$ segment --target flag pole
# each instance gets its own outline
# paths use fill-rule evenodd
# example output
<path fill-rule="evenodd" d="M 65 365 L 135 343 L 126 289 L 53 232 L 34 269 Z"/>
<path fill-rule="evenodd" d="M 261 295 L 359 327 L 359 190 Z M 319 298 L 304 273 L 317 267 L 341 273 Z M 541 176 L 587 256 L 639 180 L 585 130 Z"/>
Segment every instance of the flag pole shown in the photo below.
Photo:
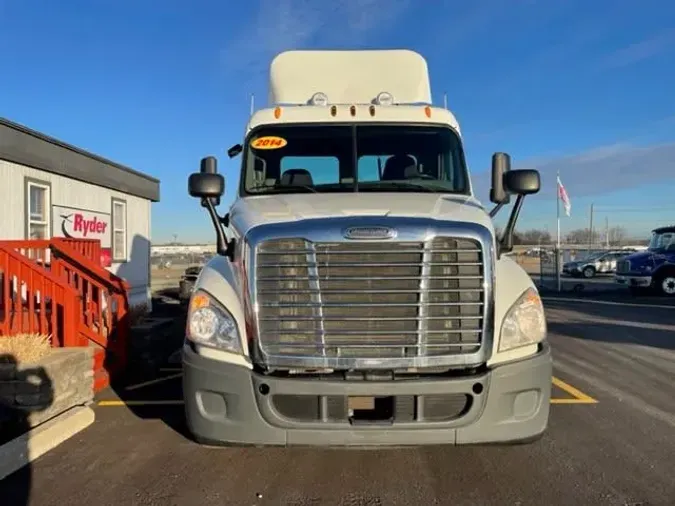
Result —
<path fill-rule="evenodd" d="M 561 292 L 560 260 L 561 255 L 560 252 L 560 205 L 559 207 L 560 199 L 560 187 L 559 170 L 557 170 L 556 185 L 556 208 L 557 228 L 556 251 L 556 263 L 555 261 L 556 269 L 557 287 L 557 291 Z"/>

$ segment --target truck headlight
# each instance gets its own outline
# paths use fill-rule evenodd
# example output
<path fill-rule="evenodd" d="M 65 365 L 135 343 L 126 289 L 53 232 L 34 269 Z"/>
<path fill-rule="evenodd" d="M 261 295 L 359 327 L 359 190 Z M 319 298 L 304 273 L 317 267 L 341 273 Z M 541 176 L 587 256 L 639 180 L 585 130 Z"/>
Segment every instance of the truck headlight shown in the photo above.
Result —
<path fill-rule="evenodd" d="M 194 343 L 237 353 L 241 353 L 241 344 L 236 322 L 231 314 L 208 294 L 203 291 L 195 291 L 190 301 L 186 329 L 186 337 Z"/>
<path fill-rule="evenodd" d="M 544 311 L 542 303 L 538 293 L 534 288 L 528 288 L 518 299 L 508 311 L 502 323 L 500 338 L 499 351 L 505 351 L 524 346 L 538 343 L 546 338 L 547 329 Z"/>

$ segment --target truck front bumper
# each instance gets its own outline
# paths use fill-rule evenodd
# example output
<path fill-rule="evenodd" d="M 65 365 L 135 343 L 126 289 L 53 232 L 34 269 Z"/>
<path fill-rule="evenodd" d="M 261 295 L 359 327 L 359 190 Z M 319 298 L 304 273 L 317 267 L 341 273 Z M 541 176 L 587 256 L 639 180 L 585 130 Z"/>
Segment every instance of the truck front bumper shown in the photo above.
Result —
<path fill-rule="evenodd" d="M 543 343 L 538 353 L 525 359 L 497 366 L 483 373 L 455 378 L 382 381 L 357 381 L 314 379 L 278 378 L 261 375 L 243 367 L 203 357 L 185 346 L 183 353 L 183 387 L 188 428 L 199 442 L 209 444 L 355 446 L 399 446 L 437 444 L 506 443 L 534 440 L 546 430 L 549 416 L 552 366 L 549 344 Z M 347 397 L 394 396 L 394 411 L 388 422 L 358 423 L 349 417 Z M 466 399 L 466 403 L 455 416 L 438 417 L 439 410 L 451 413 L 446 407 L 458 399 Z M 290 409 L 280 410 L 280 399 L 304 399 L 310 401 Z M 425 416 L 424 411 L 433 412 L 435 416 Z M 336 416 L 336 411 L 347 417 Z"/>
<path fill-rule="evenodd" d="M 652 276 L 625 274 L 615 274 L 615 282 L 622 285 L 632 287 L 650 287 L 652 283 Z"/>

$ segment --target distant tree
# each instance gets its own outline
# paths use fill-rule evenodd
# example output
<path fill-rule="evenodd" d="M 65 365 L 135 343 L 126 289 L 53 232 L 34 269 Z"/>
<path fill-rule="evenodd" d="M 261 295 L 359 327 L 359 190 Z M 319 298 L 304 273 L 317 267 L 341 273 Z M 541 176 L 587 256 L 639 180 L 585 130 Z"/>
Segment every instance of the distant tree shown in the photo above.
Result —
<path fill-rule="evenodd" d="M 544 230 L 531 229 L 521 233 L 523 244 L 537 245 L 544 244 L 551 244 L 552 240 L 550 233 L 548 231 Z"/>
<path fill-rule="evenodd" d="M 607 231 L 608 233 L 607 242 L 611 245 L 621 245 L 625 242 L 627 235 L 625 228 L 620 226 L 616 226 L 611 228 Z"/>
<path fill-rule="evenodd" d="M 518 232 L 514 230 L 513 241 L 514 245 L 518 245 L 527 244 L 529 243 L 523 241 L 522 235 Z M 504 231 L 502 227 L 496 225 L 495 230 L 495 237 L 499 240 L 500 240 L 502 236 Z"/>
<path fill-rule="evenodd" d="M 601 238 L 600 234 L 597 230 L 593 230 L 592 236 L 589 228 L 582 229 L 578 229 L 570 231 L 566 236 L 566 242 L 573 244 L 589 244 L 591 241 L 595 244 L 599 244 Z"/>

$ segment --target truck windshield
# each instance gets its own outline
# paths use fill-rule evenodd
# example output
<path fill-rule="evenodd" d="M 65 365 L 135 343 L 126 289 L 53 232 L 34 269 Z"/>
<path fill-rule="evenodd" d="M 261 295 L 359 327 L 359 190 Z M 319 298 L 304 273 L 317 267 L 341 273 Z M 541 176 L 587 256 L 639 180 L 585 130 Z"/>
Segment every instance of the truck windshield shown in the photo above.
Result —
<path fill-rule="evenodd" d="M 401 125 L 361 124 L 357 125 L 283 125 L 256 129 L 248 140 L 243 160 L 242 195 L 315 192 L 402 192 L 406 191 L 469 194 L 470 188 L 461 143 L 457 134 L 448 127 L 429 125 Z"/>
<path fill-rule="evenodd" d="M 656 233 L 655 231 L 652 235 L 648 249 L 651 251 L 675 251 L 675 232 L 666 232 Z"/>

